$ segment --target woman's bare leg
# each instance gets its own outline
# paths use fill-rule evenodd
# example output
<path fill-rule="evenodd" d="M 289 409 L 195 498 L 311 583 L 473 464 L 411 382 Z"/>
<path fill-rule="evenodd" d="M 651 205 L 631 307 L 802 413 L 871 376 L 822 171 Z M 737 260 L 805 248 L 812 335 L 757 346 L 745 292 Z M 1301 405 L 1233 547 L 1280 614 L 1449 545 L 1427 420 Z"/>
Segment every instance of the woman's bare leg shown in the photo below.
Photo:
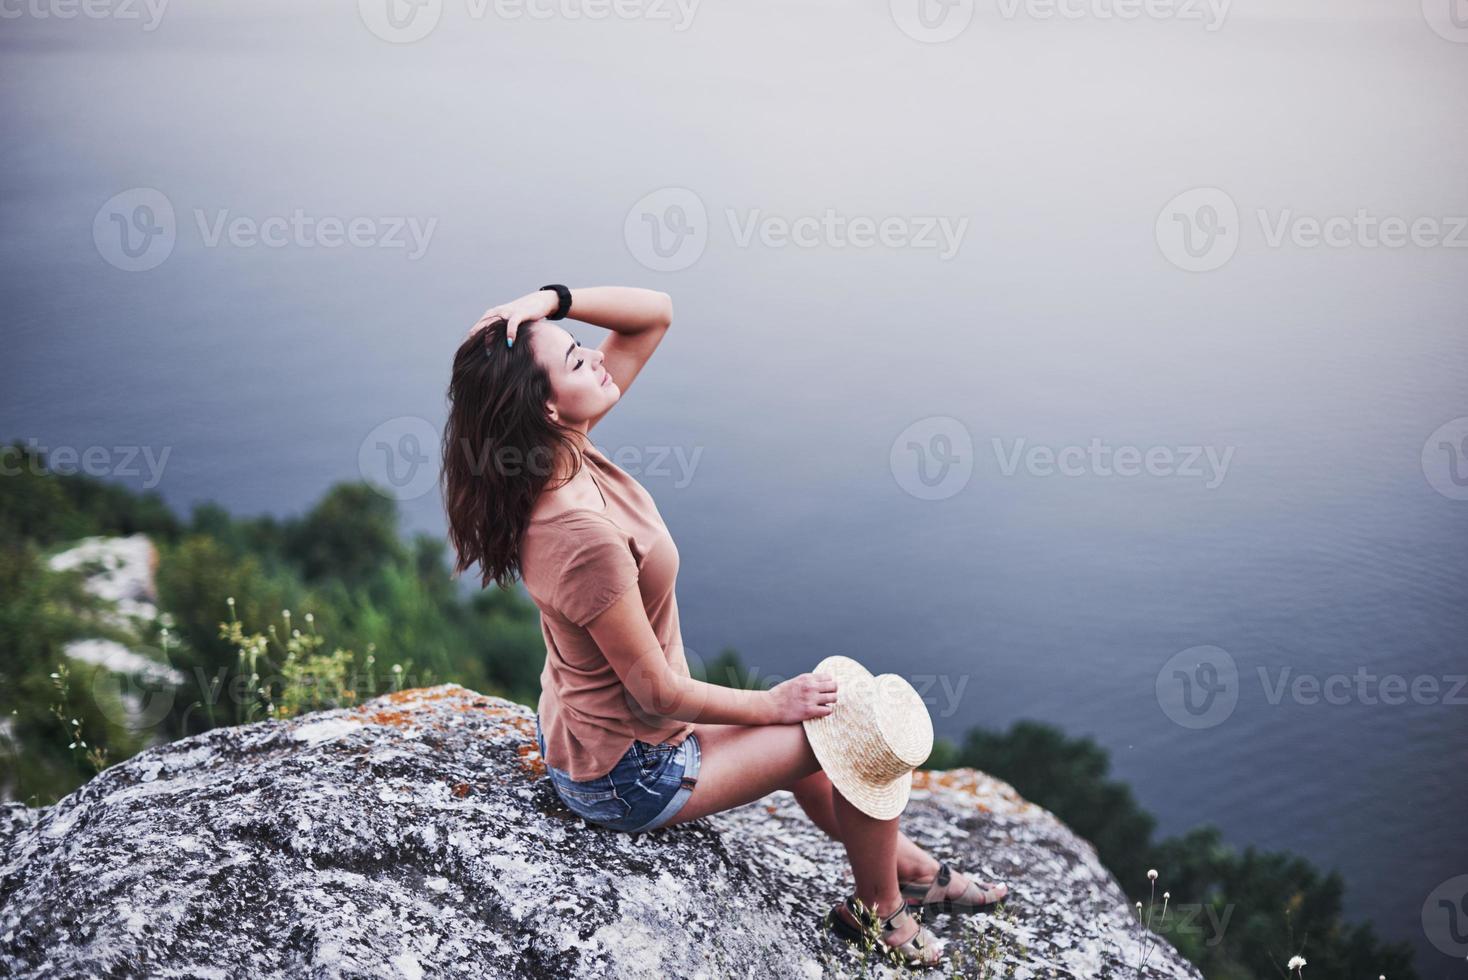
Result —
<path fill-rule="evenodd" d="M 767 738 L 751 743 L 737 743 L 743 746 L 724 762 L 752 753 L 761 768 L 772 766 L 776 774 L 753 772 L 743 762 L 737 764 L 744 779 L 731 786 L 716 773 L 710 777 L 710 746 L 717 746 L 745 732 L 768 729 L 804 729 L 801 725 L 779 726 L 696 725 L 702 756 L 699 784 L 673 823 L 692 819 L 761 798 L 776 789 L 789 789 L 811 820 L 830 837 L 844 843 L 834 804 L 835 789 L 809 749 L 809 742 L 802 737 L 798 765 L 780 751 L 773 759 L 758 754 L 768 748 Z M 940 863 L 899 831 L 896 860 L 897 879 L 905 881 L 931 879 L 938 869 Z M 781 782 L 780 772 L 806 772 L 789 782 Z M 716 784 L 720 792 L 707 792 L 704 786 L 706 777 L 712 789 Z M 776 736 L 776 741 L 784 741 L 784 736 Z M 771 788 L 761 791 L 763 784 Z"/>
<path fill-rule="evenodd" d="M 835 789 L 823 770 L 818 770 L 788 787 L 802 808 L 814 823 L 829 836 L 838 841 L 843 841 L 835 809 Z M 899 830 L 896 859 L 896 870 L 899 881 L 931 880 L 939 868 L 939 862 Z"/>
<path fill-rule="evenodd" d="M 860 811 L 836 791 L 834 795 L 834 807 L 844 846 L 855 878 L 855 893 L 860 900 L 880 915 L 889 914 L 905 902 L 900 893 L 896 871 L 898 819 L 877 820 Z"/>
<path fill-rule="evenodd" d="M 694 725 L 701 753 L 700 771 L 693 792 L 670 824 L 687 821 L 757 800 L 778 789 L 788 788 L 821 770 L 810 746 L 801 723 L 789 725 L 749 726 L 727 725 Z M 843 844 L 855 878 L 857 897 L 882 914 L 889 914 L 903 902 L 897 883 L 898 819 L 876 820 L 853 806 L 833 787 L 831 801 L 838 838 Z M 898 944 L 909 938 L 918 928 L 915 922 L 890 939 Z"/>
<path fill-rule="evenodd" d="M 820 766 L 805 736 L 803 726 L 798 723 L 786 725 L 745 726 L 694 724 L 701 756 L 700 770 L 692 793 L 670 823 L 680 823 L 748 803 L 783 788 L 819 770 Z"/>

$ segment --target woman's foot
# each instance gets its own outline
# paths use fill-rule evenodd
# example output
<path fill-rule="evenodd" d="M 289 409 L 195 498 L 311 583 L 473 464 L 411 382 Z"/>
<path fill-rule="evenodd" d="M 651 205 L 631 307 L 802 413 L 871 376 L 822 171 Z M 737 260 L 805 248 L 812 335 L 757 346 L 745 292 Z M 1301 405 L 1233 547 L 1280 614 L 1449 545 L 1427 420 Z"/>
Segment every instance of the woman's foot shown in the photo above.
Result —
<path fill-rule="evenodd" d="M 908 906 L 912 908 L 933 908 L 945 912 L 975 912 L 988 911 L 1003 902 L 1008 896 L 1007 885 L 984 882 L 976 882 L 952 868 L 945 862 L 928 875 L 907 881 L 899 881 L 899 887 Z"/>
<path fill-rule="evenodd" d="M 860 909 L 853 897 L 847 897 L 831 913 L 840 923 L 835 930 L 852 941 L 876 933 L 889 948 L 889 953 L 909 965 L 920 966 L 932 966 L 942 962 L 942 947 L 936 937 L 909 912 L 906 902 L 900 898 L 886 911 L 879 902 L 873 917 L 871 910 Z"/>

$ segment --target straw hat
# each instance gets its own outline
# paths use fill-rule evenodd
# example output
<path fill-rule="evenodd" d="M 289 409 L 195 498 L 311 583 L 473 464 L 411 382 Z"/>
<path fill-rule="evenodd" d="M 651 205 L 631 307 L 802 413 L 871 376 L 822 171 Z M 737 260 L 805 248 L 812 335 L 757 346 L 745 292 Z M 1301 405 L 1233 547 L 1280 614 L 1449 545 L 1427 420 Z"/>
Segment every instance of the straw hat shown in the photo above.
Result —
<path fill-rule="evenodd" d="M 908 801 L 914 768 L 928 759 L 935 738 L 927 707 L 908 681 L 892 673 L 874 676 L 856 660 L 835 654 L 822 660 L 811 672 L 834 676 L 839 686 L 831 714 L 803 721 L 805 733 L 817 759 L 834 786 L 857 808 L 875 819 L 889 819 L 901 813 Z"/>

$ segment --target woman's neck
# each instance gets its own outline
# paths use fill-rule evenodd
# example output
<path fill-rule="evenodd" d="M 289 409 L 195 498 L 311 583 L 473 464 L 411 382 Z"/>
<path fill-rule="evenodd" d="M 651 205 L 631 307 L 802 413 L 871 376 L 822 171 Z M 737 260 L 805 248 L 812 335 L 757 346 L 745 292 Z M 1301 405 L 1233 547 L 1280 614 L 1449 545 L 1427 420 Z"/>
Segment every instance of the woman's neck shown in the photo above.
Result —
<path fill-rule="evenodd" d="M 575 475 L 561 485 L 543 490 L 533 506 L 530 516 L 532 520 L 546 520 L 572 510 L 604 511 L 608 504 L 589 468 L 591 464 L 587 463 L 580 465 L 579 471 L 575 469 L 579 460 L 574 459 L 569 463 Z M 587 449 L 594 450 L 587 442 Z"/>

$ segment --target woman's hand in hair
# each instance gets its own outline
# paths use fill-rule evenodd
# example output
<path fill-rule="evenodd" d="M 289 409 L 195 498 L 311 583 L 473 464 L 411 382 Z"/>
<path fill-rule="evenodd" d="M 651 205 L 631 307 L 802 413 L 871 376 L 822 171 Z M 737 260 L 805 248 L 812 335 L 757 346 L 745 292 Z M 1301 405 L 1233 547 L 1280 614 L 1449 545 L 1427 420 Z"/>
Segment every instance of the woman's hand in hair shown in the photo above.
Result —
<path fill-rule="evenodd" d="M 558 309 L 558 297 L 554 291 L 540 290 L 488 309 L 466 336 L 466 340 L 500 319 L 506 321 L 507 346 L 513 345 L 520 323 L 544 318 Z"/>
<path fill-rule="evenodd" d="M 773 703 L 773 724 L 791 724 L 829 715 L 837 698 L 837 681 L 829 674 L 804 673 L 778 684 L 767 692 Z"/>

